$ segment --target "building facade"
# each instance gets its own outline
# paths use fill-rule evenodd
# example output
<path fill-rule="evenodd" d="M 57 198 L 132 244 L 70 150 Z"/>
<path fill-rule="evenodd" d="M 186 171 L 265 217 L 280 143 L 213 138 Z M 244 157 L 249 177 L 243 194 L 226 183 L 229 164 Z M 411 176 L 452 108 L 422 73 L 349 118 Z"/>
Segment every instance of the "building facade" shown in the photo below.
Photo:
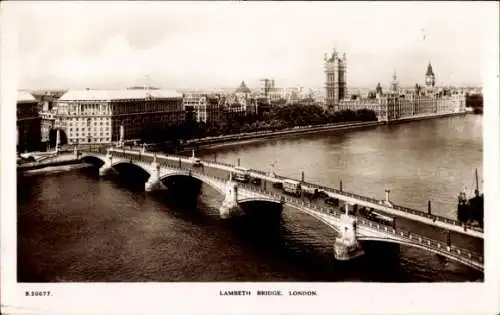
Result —
<path fill-rule="evenodd" d="M 337 110 L 337 106 L 340 100 L 346 99 L 347 93 L 346 75 L 347 65 L 346 54 L 344 53 L 341 59 L 335 49 L 329 59 L 325 53 L 324 60 L 325 71 L 326 79 L 325 86 L 326 96 L 326 100 L 325 98 L 327 108 L 334 110 Z"/>
<path fill-rule="evenodd" d="M 218 120 L 220 110 L 219 105 L 220 101 L 218 95 L 210 95 L 205 93 L 197 92 L 188 92 L 183 95 L 183 109 L 186 111 L 192 111 L 193 115 L 193 119 L 198 122 L 210 123 Z"/>
<path fill-rule="evenodd" d="M 424 115 L 455 113 L 460 113 L 465 112 L 465 93 L 459 90 L 449 91 L 445 93 L 435 87 L 435 75 L 429 62 L 425 76 L 425 87 L 424 91 L 414 90 L 401 90 L 395 72 L 389 90 L 383 93 L 380 85 L 377 85 L 375 98 L 347 100 L 339 100 L 336 110 L 354 110 L 366 109 L 373 110 L 380 121 L 388 121 Z"/>
<path fill-rule="evenodd" d="M 234 94 L 236 98 L 236 102 L 240 104 L 241 108 L 241 112 L 245 115 L 251 114 L 255 114 L 257 112 L 257 108 L 255 98 L 250 95 L 252 95 L 252 91 L 248 88 L 244 82 L 245 81 L 242 81 L 239 87 L 235 90 Z M 272 85 L 274 88 L 274 80 L 272 80 Z"/>
<path fill-rule="evenodd" d="M 39 103 L 30 93 L 22 91 L 18 91 L 16 109 L 16 114 L 17 118 L 16 121 L 16 144 L 18 152 L 26 152 L 38 150 L 40 149 L 41 139 L 41 119 L 39 113 Z"/>
<path fill-rule="evenodd" d="M 182 105 L 182 95 L 173 91 L 155 90 L 70 90 L 61 97 L 50 111 L 42 113 L 45 116 L 53 120 L 52 128 L 63 130 L 69 144 L 99 144 L 115 142 L 120 140 L 120 126 L 124 125 L 124 135 L 127 140 L 139 139 L 144 129 L 154 127 L 180 125 L 184 120 L 184 111 Z"/>

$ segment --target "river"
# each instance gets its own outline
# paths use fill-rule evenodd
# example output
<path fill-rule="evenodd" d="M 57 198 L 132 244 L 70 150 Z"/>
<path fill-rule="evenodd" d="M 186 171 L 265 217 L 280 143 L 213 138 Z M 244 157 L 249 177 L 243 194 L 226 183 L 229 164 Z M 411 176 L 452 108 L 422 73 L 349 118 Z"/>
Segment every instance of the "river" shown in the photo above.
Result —
<path fill-rule="evenodd" d="M 278 225 L 247 221 L 234 222 L 218 219 L 218 209 L 223 197 L 204 185 L 196 203 L 180 200 L 163 192 L 153 194 L 144 192 L 142 185 L 132 185 L 120 179 L 100 179 L 95 168 L 81 168 L 68 171 L 38 172 L 20 177 L 18 184 L 18 281 L 26 282 L 76 281 L 80 282 L 135 281 L 341 281 L 372 282 L 469 281 L 483 280 L 483 273 L 418 249 L 381 243 L 364 242 L 365 255 L 348 263 L 334 260 L 333 244 L 336 234 L 325 225 L 302 213 L 286 208 Z M 390 190 L 391 200 L 398 204 L 424 210 L 431 199 L 433 213 L 454 218 L 456 214 L 456 196 L 465 186 L 468 192 L 474 188 L 474 168 L 482 175 L 482 116 L 466 115 L 344 132 L 334 131 L 262 141 L 234 146 L 222 146 L 201 151 L 199 156 L 235 164 L 239 158 L 242 166 L 269 171 L 274 162 L 274 171 L 281 175 L 299 178 L 304 170 L 306 181 L 338 188 L 341 178 L 344 190 L 382 199 L 386 188 Z"/>

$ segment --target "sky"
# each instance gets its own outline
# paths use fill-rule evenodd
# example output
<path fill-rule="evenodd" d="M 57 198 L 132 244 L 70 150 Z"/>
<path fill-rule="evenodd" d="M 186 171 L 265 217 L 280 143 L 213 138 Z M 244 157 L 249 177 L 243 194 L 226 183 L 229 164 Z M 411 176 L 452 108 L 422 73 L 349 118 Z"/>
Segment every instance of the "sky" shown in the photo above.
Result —
<path fill-rule="evenodd" d="M 279 87 L 300 86 L 318 88 L 324 85 L 323 55 L 335 49 L 347 55 L 347 87 L 375 87 L 378 81 L 384 86 L 389 86 L 394 70 L 401 85 L 423 84 L 428 61 L 432 62 L 438 85 L 481 85 L 481 67 L 493 15 L 499 6 L 495 2 L 485 3 L 461 2 L 427 3 L 377 2 L 354 3 L 228 2 L 221 3 L 181 2 L 39 2 L 15 1 L 6 5 L 6 11 L 17 24 L 18 87 L 28 89 L 51 88 L 115 88 L 147 84 L 164 88 L 204 88 L 237 87 L 243 79 L 250 88 L 262 85 L 261 78 L 273 78 Z"/>

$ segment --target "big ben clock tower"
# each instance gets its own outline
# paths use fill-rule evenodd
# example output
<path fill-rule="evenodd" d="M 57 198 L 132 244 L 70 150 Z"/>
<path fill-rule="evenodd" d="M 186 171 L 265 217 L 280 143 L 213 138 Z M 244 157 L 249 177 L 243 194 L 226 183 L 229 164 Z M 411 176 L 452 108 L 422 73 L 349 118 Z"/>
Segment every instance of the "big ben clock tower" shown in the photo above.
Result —
<path fill-rule="evenodd" d="M 429 61 L 425 78 L 425 84 L 427 88 L 427 89 L 431 90 L 430 89 L 434 88 L 435 84 L 435 75 L 434 75 L 431 63 Z"/>

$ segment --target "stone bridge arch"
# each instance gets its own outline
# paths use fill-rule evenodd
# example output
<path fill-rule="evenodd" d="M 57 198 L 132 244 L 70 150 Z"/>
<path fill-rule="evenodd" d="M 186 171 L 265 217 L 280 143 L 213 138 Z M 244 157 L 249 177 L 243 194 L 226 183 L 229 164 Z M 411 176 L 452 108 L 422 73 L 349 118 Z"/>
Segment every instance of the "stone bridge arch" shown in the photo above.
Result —
<path fill-rule="evenodd" d="M 287 204 L 291 207 L 292 207 L 302 213 L 306 214 L 332 229 L 337 235 L 341 234 L 340 221 L 340 219 L 335 217 L 330 216 L 329 215 L 327 219 L 324 214 L 320 212 L 310 209 L 305 206 L 301 206 L 297 204 L 289 203 Z"/>
<path fill-rule="evenodd" d="M 113 161 L 110 166 L 113 170 L 121 175 L 132 175 L 136 179 L 140 178 L 143 183 L 147 182 L 152 176 L 151 171 L 146 168 L 142 165 L 125 160 L 121 159 L 117 161 Z"/>
<path fill-rule="evenodd" d="M 159 178 L 160 181 L 162 181 L 169 178 L 178 177 L 186 177 L 194 179 L 201 183 L 207 184 L 209 186 L 218 192 L 222 195 L 226 194 L 225 193 L 225 183 L 218 183 L 212 180 L 206 180 L 208 179 L 201 176 L 200 176 L 195 172 L 183 171 L 177 170 L 169 171 L 167 170 L 165 174 L 161 175 Z"/>
<path fill-rule="evenodd" d="M 167 170 L 165 174 L 162 174 L 159 178 L 160 181 L 170 177 L 187 177 L 195 179 L 200 183 L 204 183 L 220 193 L 225 198 L 221 207 L 220 211 L 223 218 L 234 216 L 238 216 L 244 213 L 249 214 L 256 214 L 255 209 L 259 209 L 263 208 L 270 213 L 281 214 L 283 203 L 279 200 L 263 195 L 252 192 L 244 188 L 240 187 L 234 182 L 223 179 L 217 179 L 205 176 L 197 172 L 183 171 L 176 170 L 172 171 Z"/>
<path fill-rule="evenodd" d="M 80 156 L 81 160 L 91 159 L 103 163 L 99 170 L 100 175 L 102 176 L 108 173 L 116 173 L 115 166 L 123 164 L 129 164 L 141 169 L 144 173 L 148 175 L 145 181 L 145 190 L 150 191 L 166 189 L 167 187 L 163 181 L 168 179 L 177 177 L 193 179 L 200 184 L 206 184 L 221 194 L 225 199 L 221 208 L 221 215 L 223 218 L 243 213 L 242 208 L 248 208 L 251 204 L 271 205 L 276 208 L 279 207 L 279 212 L 281 215 L 282 206 L 282 202 L 273 198 L 247 190 L 247 189 L 239 187 L 236 183 L 220 178 L 214 178 L 203 175 L 196 171 L 190 170 L 177 169 L 158 164 L 155 160 L 151 163 L 118 157 L 108 154 L 107 155 L 99 154 L 86 153 Z"/>
<path fill-rule="evenodd" d="M 89 154 L 83 154 L 78 157 L 81 161 L 88 162 L 92 164 L 100 167 L 105 164 L 105 157 L 99 155 Z M 93 163 L 96 162 L 98 163 Z"/>

